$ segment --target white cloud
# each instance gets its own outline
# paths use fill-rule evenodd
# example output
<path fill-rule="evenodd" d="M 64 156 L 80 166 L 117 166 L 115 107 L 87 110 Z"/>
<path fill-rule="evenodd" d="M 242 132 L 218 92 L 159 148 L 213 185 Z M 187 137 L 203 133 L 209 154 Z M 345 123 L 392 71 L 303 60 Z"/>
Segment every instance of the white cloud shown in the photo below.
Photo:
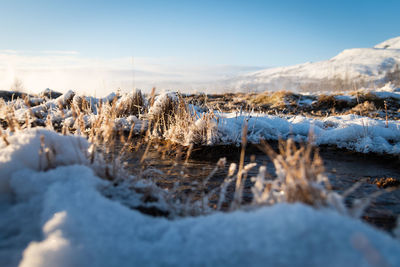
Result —
<path fill-rule="evenodd" d="M 71 51 L 55 50 L 44 50 L 46 51 L 41 51 L 41 53 L 46 54 L 51 54 L 68 55 L 77 55 L 80 53 L 76 51 Z"/>
<path fill-rule="evenodd" d="M 172 58 L 156 58 L 134 57 L 129 57 L 110 59 L 102 59 L 83 57 L 76 51 L 44 51 L 37 53 L 9 50 L 0 50 L 0 90 L 8 90 L 16 78 L 22 81 L 28 92 L 38 92 L 46 88 L 50 88 L 61 92 L 71 89 L 87 94 L 105 95 L 119 88 L 123 90 L 129 90 L 135 87 L 149 90 L 155 86 L 160 89 L 172 89 L 184 91 L 205 90 L 214 90 L 222 86 L 220 81 L 246 71 L 255 70 L 255 67 L 229 66 L 196 66 L 182 63 Z"/>
<path fill-rule="evenodd" d="M 3 54 L 17 54 L 18 52 L 19 51 L 8 49 L 3 49 L 5 50 L 0 50 L 0 53 Z"/>

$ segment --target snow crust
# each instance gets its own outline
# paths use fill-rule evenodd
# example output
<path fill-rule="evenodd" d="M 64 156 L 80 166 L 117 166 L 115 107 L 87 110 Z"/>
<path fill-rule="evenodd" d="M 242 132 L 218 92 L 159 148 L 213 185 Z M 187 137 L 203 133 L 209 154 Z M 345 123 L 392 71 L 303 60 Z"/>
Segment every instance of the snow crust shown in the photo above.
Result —
<path fill-rule="evenodd" d="M 146 216 L 107 198 L 101 192 L 101 188 L 110 184 L 96 176 L 93 170 L 81 163 L 76 151 L 86 151 L 81 147 L 82 139 L 74 136 L 62 136 L 43 129 L 19 132 L 9 139 L 10 145 L 2 144 L 0 166 L 1 179 L 8 182 L 7 189 L 0 192 L 0 266 L 133 266 L 270 266 L 367 266 L 400 265 L 400 243 L 388 235 L 363 223 L 329 210 L 316 210 L 300 204 L 291 205 L 283 204 L 246 211 L 238 211 L 230 213 L 216 213 L 206 216 L 171 220 Z M 37 157 L 33 155 L 38 149 L 41 134 L 55 143 L 59 165 L 45 172 L 37 167 Z"/>

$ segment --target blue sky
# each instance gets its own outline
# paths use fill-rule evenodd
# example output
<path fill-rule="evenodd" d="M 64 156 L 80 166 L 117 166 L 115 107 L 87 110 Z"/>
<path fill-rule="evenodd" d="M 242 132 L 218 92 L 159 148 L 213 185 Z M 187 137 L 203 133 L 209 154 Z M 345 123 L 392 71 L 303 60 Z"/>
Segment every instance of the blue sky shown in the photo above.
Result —
<path fill-rule="evenodd" d="M 361 1 L 357 0 L 349 1 L 265 1 L 228 1 L 222 0 L 206 1 L 104 1 L 100 1 L 15 0 L 0 2 L 0 21 L 2 28 L 0 39 L 0 50 L 12 50 L 31 55 L 43 55 L 43 51 L 74 51 L 82 58 L 94 60 L 111 60 L 119 58 L 149 58 L 154 62 L 167 63 L 171 66 L 179 65 L 192 66 L 240 66 L 244 68 L 280 66 L 327 59 L 334 56 L 344 49 L 356 47 L 370 47 L 389 38 L 400 35 L 398 12 L 400 8 L 400 1 Z"/>

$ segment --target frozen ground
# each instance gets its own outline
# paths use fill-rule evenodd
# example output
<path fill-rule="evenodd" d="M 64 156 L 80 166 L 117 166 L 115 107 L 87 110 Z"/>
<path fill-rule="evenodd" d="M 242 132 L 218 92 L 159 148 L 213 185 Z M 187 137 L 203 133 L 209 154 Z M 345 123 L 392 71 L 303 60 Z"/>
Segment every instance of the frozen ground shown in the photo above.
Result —
<path fill-rule="evenodd" d="M 62 136 L 47 130 L 33 129 L 21 131 L 8 138 L 9 146 L 1 140 L 0 159 L 0 211 L 0 266 L 7 266 L 148 266 L 248 266 L 400 266 L 400 242 L 389 235 L 363 223 L 329 210 L 318 210 L 299 204 L 292 205 L 282 204 L 245 211 L 226 213 L 217 212 L 207 216 L 170 220 L 143 215 L 103 196 L 102 190 L 110 184 L 96 175 L 86 160 L 88 143 L 83 139 L 73 136 Z M 37 154 L 41 146 L 43 136 L 47 146 L 53 147 L 53 158 L 51 169 L 40 163 L 40 158 Z"/>
<path fill-rule="evenodd" d="M 179 118 L 171 122 L 168 130 L 159 132 L 157 137 L 169 139 L 187 146 L 192 142 L 209 145 L 224 144 L 240 144 L 243 125 L 248 124 L 247 136 L 250 143 L 259 143 L 261 139 L 286 139 L 291 137 L 298 141 L 307 141 L 311 131 L 314 136 L 313 142 L 318 145 L 328 145 L 364 153 L 370 152 L 395 155 L 400 153 L 400 122 L 396 120 L 388 120 L 352 114 L 321 117 L 312 117 L 301 115 L 287 115 L 283 114 L 269 115 L 264 113 L 238 111 L 230 113 L 226 112 L 203 110 L 196 106 L 189 105 L 190 112 L 185 119 Z M 30 98 L 28 102 L 41 103 L 30 107 L 20 99 L 2 105 L 0 115 L 0 122 L 6 125 L 11 113 L 19 124 L 25 124 L 27 120 L 33 125 L 48 125 L 51 121 L 51 126 L 59 130 L 63 127 L 71 130 L 88 131 L 97 122 L 100 128 L 109 123 L 109 119 L 113 120 L 114 129 L 129 132 L 132 125 L 134 134 L 139 135 L 147 132 L 148 120 L 161 118 L 163 112 L 178 112 L 181 108 L 176 93 L 164 93 L 156 97 L 154 106 L 150 107 L 148 101 L 138 91 L 123 95 L 111 106 L 103 105 L 103 111 L 98 111 L 99 102 L 111 103 L 115 93 L 104 99 L 79 96 L 70 91 L 56 99 L 49 100 Z M 360 91 L 360 93 L 368 94 L 378 101 L 388 100 L 397 105 L 400 98 L 399 88 L 389 84 L 378 89 Z M 343 93 L 334 97 L 342 101 L 355 102 L 356 95 Z M 168 104 L 170 98 L 173 109 L 169 111 L 164 111 Z M 304 106 L 311 105 L 310 101 L 298 104 Z M 134 101 L 139 101 L 142 106 L 133 110 L 138 104 Z M 87 105 L 87 109 L 82 109 L 83 101 Z M 169 113 L 165 116 L 176 116 Z M 102 116 L 101 121 L 97 120 Z"/>

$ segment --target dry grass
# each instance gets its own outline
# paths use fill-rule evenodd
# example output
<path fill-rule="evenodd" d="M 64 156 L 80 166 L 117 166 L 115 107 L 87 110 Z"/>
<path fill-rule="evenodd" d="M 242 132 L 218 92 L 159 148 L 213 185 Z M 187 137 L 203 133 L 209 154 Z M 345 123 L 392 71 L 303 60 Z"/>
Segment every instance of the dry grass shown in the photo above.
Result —
<path fill-rule="evenodd" d="M 375 184 L 380 188 L 386 188 L 395 187 L 399 187 L 400 185 L 400 181 L 395 179 L 391 177 L 386 177 L 388 178 L 382 178 L 376 179 L 372 182 Z"/>
<path fill-rule="evenodd" d="M 119 117 L 125 117 L 131 115 L 133 115 L 138 116 L 146 111 L 147 106 L 147 102 L 145 98 L 142 94 L 140 90 L 136 90 L 122 97 L 117 101 L 116 108 L 117 112 L 116 116 Z"/>
<path fill-rule="evenodd" d="M 336 99 L 334 95 L 320 95 L 318 98 L 317 102 L 315 106 L 319 108 L 323 108 L 328 109 L 334 108 L 336 104 Z"/>
<path fill-rule="evenodd" d="M 323 162 L 318 153 L 311 145 L 297 147 L 293 140 L 289 139 L 287 142 L 281 141 L 279 148 L 279 153 L 277 153 L 265 142 L 261 147 L 272 160 L 276 169 L 277 180 L 266 182 L 263 177 L 258 177 L 256 182 L 257 192 L 260 192 L 254 196 L 256 204 L 264 203 L 273 204 L 279 202 L 286 202 L 291 203 L 296 202 L 300 202 L 317 207 L 327 206 L 327 192 L 331 190 L 329 182 L 327 178 L 324 174 Z"/>
<path fill-rule="evenodd" d="M 377 110 L 373 102 L 366 101 L 360 104 L 359 104 L 350 110 L 349 113 L 354 114 L 356 114 L 362 116 L 367 116 L 372 117 L 375 115 L 376 115 Z"/>
<path fill-rule="evenodd" d="M 333 191 L 325 174 L 322 160 L 319 155 L 317 150 L 310 145 L 296 145 L 293 140 L 281 141 L 278 152 L 274 151 L 268 144 L 264 143 L 261 147 L 273 161 L 276 171 L 276 179 L 267 172 L 267 166 L 259 166 L 258 176 L 250 178 L 253 183 L 251 187 L 246 189 L 252 191 L 253 199 L 251 203 L 243 200 L 243 193 L 245 182 L 248 178 L 249 171 L 257 166 L 256 162 L 244 163 L 244 158 L 246 138 L 244 136 L 241 155 L 239 164 L 232 163 L 229 167 L 226 177 L 220 185 L 210 190 L 206 190 L 208 183 L 217 170 L 225 169 L 226 159 L 222 158 L 206 178 L 200 183 L 195 182 L 185 187 L 190 189 L 188 194 L 180 188 L 187 182 L 181 181 L 176 182 L 174 187 L 169 192 L 168 197 L 175 214 L 179 216 L 191 216 L 210 213 L 216 210 L 233 210 L 257 207 L 263 205 L 273 205 L 279 203 L 293 203 L 300 202 L 318 208 L 331 208 L 344 215 L 360 218 L 372 199 L 382 193 L 377 192 L 364 199 L 357 199 L 349 206 L 345 204 L 345 199 L 361 184 L 357 183 L 341 195 Z M 228 193 L 228 188 L 234 189 Z"/>
<path fill-rule="evenodd" d="M 252 103 L 258 105 L 267 105 L 271 107 L 272 108 L 283 108 L 290 105 L 296 105 L 298 98 L 298 96 L 288 91 L 276 91 L 278 92 L 269 93 L 269 92 L 257 95 L 252 99 L 251 100 Z"/>
<path fill-rule="evenodd" d="M 153 121 L 153 125 L 158 125 L 160 132 L 164 132 L 168 127 L 170 125 L 171 119 L 181 112 L 186 113 L 186 109 L 185 105 L 181 96 L 175 93 L 166 93 L 156 97 L 154 101 L 151 105 L 148 114 L 149 120 Z M 180 110 L 181 107 L 184 110 Z"/>
<path fill-rule="evenodd" d="M 72 100 L 72 106 L 75 111 L 78 111 L 85 114 L 92 114 L 94 111 L 93 107 L 94 108 L 91 104 L 86 98 L 87 97 L 75 95 Z"/>
<path fill-rule="evenodd" d="M 209 113 L 203 114 L 200 118 L 196 115 L 180 110 L 172 119 L 168 130 L 164 133 L 164 138 L 188 146 L 192 144 L 197 145 L 202 145 L 213 144 L 217 135 L 217 124 L 213 113 Z"/>
<path fill-rule="evenodd" d="M 356 97 L 357 101 L 358 104 L 366 102 L 366 101 L 374 104 L 377 109 L 383 109 L 385 100 L 370 92 L 356 91 L 352 92 L 349 94 L 352 95 Z"/>
<path fill-rule="evenodd" d="M 216 138 L 217 128 L 217 124 L 214 113 L 212 111 L 198 115 L 195 110 L 190 110 L 188 105 L 181 95 L 169 94 L 159 96 L 149 110 L 149 119 L 150 117 L 152 127 L 151 132 L 151 137 L 159 138 L 159 137 L 181 144 L 189 146 L 190 144 L 201 145 L 210 144 L 214 142 L 214 138 Z"/>

